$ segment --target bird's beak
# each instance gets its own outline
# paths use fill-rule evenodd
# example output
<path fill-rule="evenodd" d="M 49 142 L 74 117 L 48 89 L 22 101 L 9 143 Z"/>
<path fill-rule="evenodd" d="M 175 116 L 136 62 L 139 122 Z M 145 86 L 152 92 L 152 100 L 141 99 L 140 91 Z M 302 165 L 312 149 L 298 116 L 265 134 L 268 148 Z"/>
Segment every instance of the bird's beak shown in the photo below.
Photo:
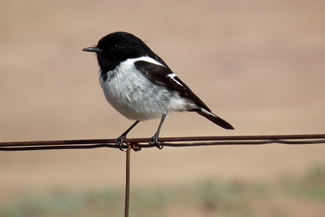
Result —
<path fill-rule="evenodd" d="M 102 50 L 96 47 L 90 47 L 82 49 L 82 51 L 90 52 L 101 53 L 102 51 Z"/>

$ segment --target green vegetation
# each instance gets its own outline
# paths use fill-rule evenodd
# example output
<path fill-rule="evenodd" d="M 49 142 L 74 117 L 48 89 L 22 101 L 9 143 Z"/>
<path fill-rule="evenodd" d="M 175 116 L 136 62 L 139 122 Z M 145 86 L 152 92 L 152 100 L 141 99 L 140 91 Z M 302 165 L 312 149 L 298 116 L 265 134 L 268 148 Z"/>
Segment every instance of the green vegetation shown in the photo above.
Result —
<path fill-rule="evenodd" d="M 276 183 L 271 184 L 261 183 L 244 182 L 239 180 L 230 180 L 224 181 L 211 179 L 185 186 L 164 187 L 164 186 L 144 188 L 134 188 L 131 193 L 131 198 L 130 216 L 135 217 L 140 217 L 152 216 L 156 217 L 175 216 L 183 215 L 184 216 L 228 216 L 251 217 L 257 216 L 278 217 L 292 216 L 292 213 L 300 209 L 303 214 L 305 205 L 316 213 L 325 213 L 325 168 L 319 167 L 315 167 L 308 171 L 302 177 L 294 176 L 287 176 L 283 177 Z M 124 194 L 124 190 L 102 189 L 97 191 L 75 193 L 62 191 L 60 192 L 54 192 L 48 195 L 31 195 L 23 197 L 6 204 L 0 204 L 0 217 L 54 217 L 58 216 L 62 217 L 107 216 L 123 216 Z"/>
<path fill-rule="evenodd" d="M 325 201 L 325 168 L 317 166 L 309 170 L 301 177 L 291 176 L 287 176 L 283 179 L 282 184 L 282 188 L 285 189 L 290 194 L 297 197 L 302 198 L 316 200 L 320 200 Z"/>

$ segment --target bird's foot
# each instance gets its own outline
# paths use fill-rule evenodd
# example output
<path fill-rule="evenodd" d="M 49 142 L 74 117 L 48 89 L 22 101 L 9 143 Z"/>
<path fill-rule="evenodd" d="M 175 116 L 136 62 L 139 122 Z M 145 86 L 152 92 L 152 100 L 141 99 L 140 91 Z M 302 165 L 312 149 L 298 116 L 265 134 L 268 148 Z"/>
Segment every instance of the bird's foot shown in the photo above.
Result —
<path fill-rule="evenodd" d="M 154 135 L 149 141 L 149 145 L 153 145 L 157 147 L 157 148 L 161 150 L 163 147 L 163 145 L 162 144 L 158 142 L 158 135 Z"/>
<path fill-rule="evenodd" d="M 126 138 L 126 136 L 124 135 L 122 135 L 116 139 L 115 142 L 115 143 L 121 151 L 124 151 L 126 148 L 125 144 L 124 146 L 124 141 Z"/>

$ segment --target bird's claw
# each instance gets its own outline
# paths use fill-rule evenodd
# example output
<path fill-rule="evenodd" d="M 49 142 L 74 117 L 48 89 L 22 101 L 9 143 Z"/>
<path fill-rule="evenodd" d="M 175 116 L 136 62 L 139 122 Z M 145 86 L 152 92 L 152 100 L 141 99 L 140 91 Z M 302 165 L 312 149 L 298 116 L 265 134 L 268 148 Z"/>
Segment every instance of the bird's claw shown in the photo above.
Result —
<path fill-rule="evenodd" d="M 122 144 L 124 144 L 124 139 L 125 141 L 126 137 L 125 135 L 122 135 L 116 139 L 115 143 L 121 151 L 124 151 L 126 147 Z"/>
<path fill-rule="evenodd" d="M 162 144 L 158 142 L 158 136 L 156 135 L 152 137 L 149 141 L 149 145 L 153 145 L 157 147 L 158 149 L 162 149 L 163 147 L 163 145 Z"/>

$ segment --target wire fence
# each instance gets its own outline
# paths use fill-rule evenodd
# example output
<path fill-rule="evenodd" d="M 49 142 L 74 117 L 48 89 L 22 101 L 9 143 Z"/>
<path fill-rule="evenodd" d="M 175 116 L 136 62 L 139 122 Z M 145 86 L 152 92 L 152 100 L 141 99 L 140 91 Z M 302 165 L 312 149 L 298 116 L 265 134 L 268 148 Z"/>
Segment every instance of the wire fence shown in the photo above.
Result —
<path fill-rule="evenodd" d="M 321 144 L 325 144 L 325 134 L 296 134 L 294 135 L 256 135 L 234 136 L 214 136 L 192 137 L 169 137 L 159 138 L 159 145 L 167 147 L 182 147 L 205 146 L 230 145 L 261 145 L 277 143 L 281 144 L 296 145 Z M 106 148 L 120 148 L 115 145 L 115 139 L 85 139 L 83 140 L 58 140 L 36 141 L 0 142 L 0 151 L 27 151 L 44 150 L 67 149 L 83 149 Z M 134 150 L 140 150 L 143 148 L 157 147 L 148 143 L 149 139 L 147 138 L 132 138 L 130 139 L 126 139 L 123 147 L 126 149 L 128 144 L 130 144 Z"/>
<path fill-rule="evenodd" d="M 296 145 L 325 144 L 325 134 L 297 134 L 295 135 L 267 135 L 233 136 L 217 136 L 195 137 L 173 137 L 159 138 L 159 146 L 174 147 L 212 146 L 225 145 L 261 145 L 277 143 L 281 144 Z M 65 140 L 31 141 L 9 142 L 0 142 L 0 151 L 29 151 L 44 150 L 67 149 L 83 149 L 106 148 L 122 148 L 115 144 L 115 139 L 87 139 L 83 140 Z M 157 146 L 149 144 L 149 138 L 134 138 L 132 139 L 126 139 L 123 147 L 126 151 L 126 175 L 124 217 L 129 217 L 130 178 L 130 157 L 131 149 L 138 151 L 144 148 L 151 148 Z"/>

